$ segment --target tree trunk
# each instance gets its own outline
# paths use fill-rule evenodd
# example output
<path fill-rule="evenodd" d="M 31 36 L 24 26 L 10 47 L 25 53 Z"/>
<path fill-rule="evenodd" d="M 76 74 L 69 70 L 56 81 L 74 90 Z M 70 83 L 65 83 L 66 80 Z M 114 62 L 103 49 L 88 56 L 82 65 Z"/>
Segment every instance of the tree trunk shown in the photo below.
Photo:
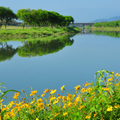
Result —
<path fill-rule="evenodd" d="M 5 30 L 7 25 L 5 22 Z"/>

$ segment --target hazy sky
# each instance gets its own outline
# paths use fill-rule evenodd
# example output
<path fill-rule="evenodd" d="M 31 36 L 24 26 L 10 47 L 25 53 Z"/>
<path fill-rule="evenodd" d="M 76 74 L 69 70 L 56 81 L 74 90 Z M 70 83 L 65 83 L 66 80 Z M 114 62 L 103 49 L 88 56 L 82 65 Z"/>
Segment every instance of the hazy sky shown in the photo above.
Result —
<path fill-rule="evenodd" d="M 0 6 L 10 7 L 14 12 L 18 12 L 16 11 L 23 8 L 26 9 L 28 8 L 33 9 L 40 9 L 52 11 L 55 11 L 63 15 L 70 15 L 74 17 L 75 22 L 88 22 L 92 21 L 96 19 L 100 19 L 113 17 L 116 16 L 120 16 L 120 0 L 0 0 Z"/>

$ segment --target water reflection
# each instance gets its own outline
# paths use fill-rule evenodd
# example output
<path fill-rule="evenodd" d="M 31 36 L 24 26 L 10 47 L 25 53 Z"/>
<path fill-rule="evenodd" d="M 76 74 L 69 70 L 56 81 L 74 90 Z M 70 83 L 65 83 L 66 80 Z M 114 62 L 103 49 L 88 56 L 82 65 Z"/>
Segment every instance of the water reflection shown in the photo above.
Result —
<path fill-rule="evenodd" d="M 0 61 L 10 60 L 14 55 L 17 51 L 17 49 L 15 49 L 11 46 L 13 45 L 9 45 L 6 43 L 0 43 Z"/>
<path fill-rule="evenodd" d="M 113 32 L 101 31 L 94 31 L 94 34 L 97 35 L 102 35 L 114 37 L 119 38 L 120 36 L 120 32 Z"/>
<path fill-rule="evenodd" d="M 20 46 L 16 48 L 13 48 L 12 45 L 8 45 L 7 43 L 0 43 L 0 61 L 10 60 L 10 58 L 12 58 L 16 52 L 19 56 L 24 57 L 30 57 L 41 56 L 54 53 L 58 52 L 58 51 L 63 49 L 66 46 L 70 46 L 72 45 L 74 41 L 73 38 L 71 41 L 70 37 L 72 36 L 62 36 L 60 37 L 55 37 L 54 39 L 50 40 L 50 39 L 45 41 L 41 40 L 26 41 L 23 42 L 23 46 L 20 47 Z"/>
<path fill-rule="evenodd" d="M 41 56 L 49 54 L 59 52 L 57 51 L 61 50 L 66 46 L 70 46 L 72 45 L 74 40 L 70 40 L 70 39 L 68 36 L 66 39 L 66 37 L 62 39 L 53 40 L 45 42 L 44 41 L 30 42 L 25 42 L 23 46 L 17 49 L 19 50 L 17 52 L 19 56 L 24 57 L 28 57 Z"/>

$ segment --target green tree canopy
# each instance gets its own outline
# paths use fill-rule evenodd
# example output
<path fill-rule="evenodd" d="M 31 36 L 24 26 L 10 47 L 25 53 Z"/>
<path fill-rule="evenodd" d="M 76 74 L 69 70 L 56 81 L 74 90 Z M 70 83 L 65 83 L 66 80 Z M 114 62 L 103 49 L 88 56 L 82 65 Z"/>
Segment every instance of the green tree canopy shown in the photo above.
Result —
<path fill-rule="evenodd" d="M 94 27 L 120 27 L 120 20 L 116 21 L 106 22 L 98 22 L 94 23 Z"/>
<path fill-rule="evenodd" d="M 9 22 L 13 19 L 17 18 L 16 17 L 16 16 L 10 8 L 5 8 L 7 7 L 0 6 L 0 19 L 2 24 L 4 21 L 5 25 L 5 29 L 6 27 L 6 26 L 8 23 Z"/>
<path fill-rule="evenodd" d="M 32 9 L 33 10 L 29 9 L 21 9 L 17 11 L 17 16 L 19 19 L 25 21 L 23 22 L 31 26 L 40 26 L 38 27 L 43 26 L 67 26 L 72 22 L 74 22 L 74 20 L 72 16 L 65 16 L 61 15 L 58 13 L 53 11 L 49 11 L 40 9 L 36 10 Z"/>

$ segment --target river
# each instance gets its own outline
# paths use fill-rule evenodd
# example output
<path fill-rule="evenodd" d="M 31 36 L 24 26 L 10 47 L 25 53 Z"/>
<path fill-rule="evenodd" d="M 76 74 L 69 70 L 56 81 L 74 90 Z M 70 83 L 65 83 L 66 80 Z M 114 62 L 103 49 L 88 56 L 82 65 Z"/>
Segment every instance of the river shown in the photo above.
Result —
<path fill-rule="evenodd" d="M 59 38 L 55 38 L 55 40 L 50 40 L 45 42 L 39 40 L 34 42 L 30 41 L 21 42 L 19 41 L 9 41 L 6 43 L 0 43 L 0 82 L 4 82 L 7 89 L 13 89 L 21 91 L 21 89 L 25 90 L 29 94 L 31 89 L 29 88 L 33 86 L 33 90 L 37 90 L 41 95 L 45 88 L 52 89 L 57 89 L 57 93 L 60 93 L 60 87 L 65 84 L 65 89 L 69 92 L 77 85 L 81 85 L 87 81 L 91 82 L 92 79 L 95 83 L 94 75 L 98 70 L 103 69 L 110 71 L 120 72 L 120 40 L 119 36 L 115 37 L 115 35 L 108 35 L 101 33 L 88 33 L 86 34 L 78 34 L 72 37 L 66 36 Z M 11 93 L 9 96 L 10 97 L 15 93 Z"/>

